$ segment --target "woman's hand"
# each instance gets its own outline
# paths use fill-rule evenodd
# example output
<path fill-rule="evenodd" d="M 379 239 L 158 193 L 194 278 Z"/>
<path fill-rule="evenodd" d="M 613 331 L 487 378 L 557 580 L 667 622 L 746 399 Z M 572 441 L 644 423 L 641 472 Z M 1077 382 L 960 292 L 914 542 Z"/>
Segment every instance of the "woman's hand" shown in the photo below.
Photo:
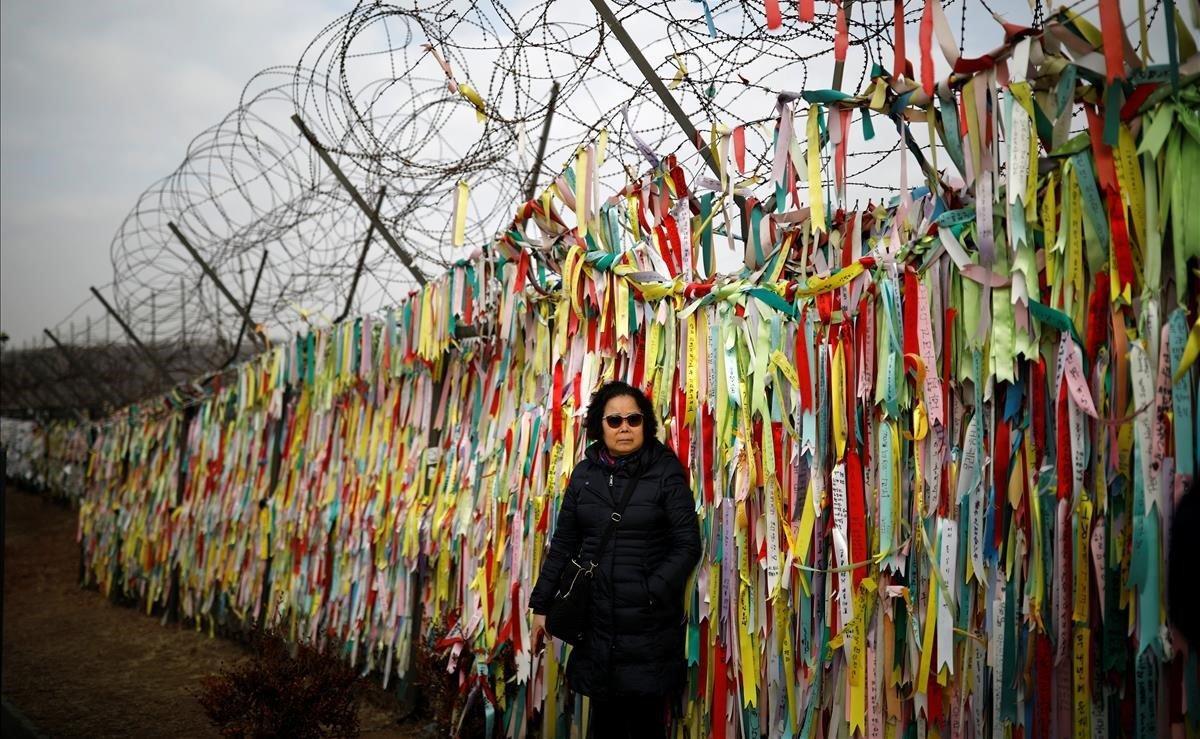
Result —
<path fill-rule="evenodd" d="M 532 623 L 531 636 L 533 647 L 536 652 L 541 645 L 541 641 L 546 635 L 546 614 L 534 614 Z"/>

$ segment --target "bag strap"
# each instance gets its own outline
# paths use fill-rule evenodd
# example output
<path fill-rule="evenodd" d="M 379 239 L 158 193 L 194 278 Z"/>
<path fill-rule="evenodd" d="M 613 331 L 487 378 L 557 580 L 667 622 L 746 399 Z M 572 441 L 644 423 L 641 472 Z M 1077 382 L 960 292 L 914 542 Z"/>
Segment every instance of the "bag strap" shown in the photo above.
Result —
<path fill-rule="evenodd" d="M 641 478 L 644 470 L 640 469 L 629 480 L 616 510 L 611 514 L 610 521 L 603 534 L 594 557 L 589 563 L 593 569 L 596 565 L 595 559 L 603 553 L 618 525 L 637 485 Z"/>

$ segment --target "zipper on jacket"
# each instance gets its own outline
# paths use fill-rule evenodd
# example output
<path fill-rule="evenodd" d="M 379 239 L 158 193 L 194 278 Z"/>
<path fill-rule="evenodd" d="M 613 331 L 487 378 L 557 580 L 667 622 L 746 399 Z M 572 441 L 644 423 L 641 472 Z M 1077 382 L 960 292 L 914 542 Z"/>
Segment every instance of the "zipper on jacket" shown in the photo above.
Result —
<path fill-rule="evenodd" d="M 616 602 L 615 584 L 613 584 L 610 601 L 610 621 L 613 630 L 612 639 L 609 645 L 610 652 L 615 652 L 618 645 L 618 631 L 616 624 L 615 602 Z M 613 538 L 612 546 L 613 554 L 610 561 L 609 582 L 613 583 L 613 569 L 615 565 L 616 558 L 615 551 L 618 544 L 619 536 L 619 530 Z M 615 501 L 614 490 L 614 473 L 610 472 L 608 484 L 608 488 L 610 501 Z M 612 680 L 611 665 L 609 671 L 609 680 Z"/>

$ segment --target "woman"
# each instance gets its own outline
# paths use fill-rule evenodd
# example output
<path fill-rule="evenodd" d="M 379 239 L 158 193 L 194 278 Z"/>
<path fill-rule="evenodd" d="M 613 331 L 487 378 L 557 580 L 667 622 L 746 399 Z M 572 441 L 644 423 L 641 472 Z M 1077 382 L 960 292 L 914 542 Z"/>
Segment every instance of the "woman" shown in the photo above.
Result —
<path fill-rule="evenodd" d="M 665 736 L 667 699 L 682 687 L 685 675 L 684 587 L 702 552 L 693 497 L 681 462 L 656 436 L 658 424 L 649 401 L 640 390 L 616 380 L 604 385 L 593 395 L 586 414 L 586 434 L 591 443 L 571 475 L 546 559 L 530 599 L 535 644 L 544 633 L 545 619 L 565 564 L 580 552 L 597 562 L 589 632 L 570 654 L 566 673 L 571 689 L 591 697 L 594 737 L 634 736 Z M 635 478 L 637 485 L 604 552 L 594 551 L 629 483 Z"/>

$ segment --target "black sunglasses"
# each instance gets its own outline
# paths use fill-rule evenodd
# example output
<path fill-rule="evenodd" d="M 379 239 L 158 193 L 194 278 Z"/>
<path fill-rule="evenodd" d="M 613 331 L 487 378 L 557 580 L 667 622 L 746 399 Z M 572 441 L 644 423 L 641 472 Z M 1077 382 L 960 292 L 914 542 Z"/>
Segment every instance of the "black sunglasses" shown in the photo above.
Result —
<path fill-rule="evenodd" d="M 605 416 L 604 420 L 611 429 L 619 429 L 624 421 L 632 428 L 636 428 L 641 426 L 643 421 L 643 414 L 634 412 L 625 416 L 614 414 Z"/>

